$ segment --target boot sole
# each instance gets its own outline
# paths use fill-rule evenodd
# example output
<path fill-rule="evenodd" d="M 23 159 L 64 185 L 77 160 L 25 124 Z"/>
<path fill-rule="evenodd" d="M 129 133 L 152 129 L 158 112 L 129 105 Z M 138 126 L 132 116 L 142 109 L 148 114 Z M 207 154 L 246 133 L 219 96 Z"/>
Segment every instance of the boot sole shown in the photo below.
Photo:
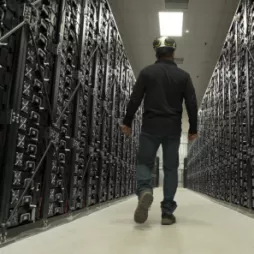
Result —
<path fill-rule="evenodd" d="M 176 223 L 176 220 L 172 220 L 170 221 L 166 219 L 165 220 L 163 219 L 162 218 L 161 225 L 172 225 Z"/>
<path fill-rule="evenodd" d="M 140 198 L 139 203 L 134 215 L 134 219 L 136 223 L 141 224 L 145 222 L 148 218 L 148 211 L 151 206 L 153 202 L 153 197 L 152 193 L 146 193 Z"/>

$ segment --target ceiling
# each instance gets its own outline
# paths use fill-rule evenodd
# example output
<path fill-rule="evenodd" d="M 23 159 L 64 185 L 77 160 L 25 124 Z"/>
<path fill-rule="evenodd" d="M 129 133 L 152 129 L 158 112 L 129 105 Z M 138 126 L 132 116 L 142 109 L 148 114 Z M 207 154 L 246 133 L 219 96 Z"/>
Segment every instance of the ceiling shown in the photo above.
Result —
<path fill-rule="evenodd" d="M 240 0 L 190 0 L 188 10 L 184 11 L 183 37 L 175 37 L 178 46 L 176 54 L 176 57 L 184 57 L 184 63 L 178 66 L 191 74 L 196 91 L 198 102 L 200 103 L 208 84 L 219 55 L 239 1 Z M 141 69 L 155 61 L 155 54 L 152 47 L 152 43 L 155 38 L 160 35 L 159 26 L 159 22 L 158 11 L 170 11 L 165 8 L 165 0 L 109 0 L 113 12 L 121 35 L 130 61 L 136 76 Z M 184 130 L 188 127 L 186 123 L 186 112 L 184 115 Z M 184 32 L 189 29 L 189 33 Z"/>

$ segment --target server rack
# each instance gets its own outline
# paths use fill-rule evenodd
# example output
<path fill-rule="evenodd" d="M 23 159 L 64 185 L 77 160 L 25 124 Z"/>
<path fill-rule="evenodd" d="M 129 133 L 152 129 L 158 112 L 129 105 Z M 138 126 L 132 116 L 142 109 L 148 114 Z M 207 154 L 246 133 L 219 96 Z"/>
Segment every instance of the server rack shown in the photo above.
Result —
<path fill-rule="evenodd" d="M 39 0 L 33 1 L 11 0 L 9 1 L 0 1 L 0 80 L 0 164 L 0 192 L 1 202 L 0 207 L 1 243 L 6 242 L 11 236 L 34 227 L 48 227 L 49 221 L 59 219 L 100 204 L 133 194 L 136 188 L 135 175 L 136 154 L 142 110 L 138 112 L 133 128 L 132 138 L 125 138 L 120 131 L 119 122 L 125 113 L 126 107 L 135 79 L 110 7 L 106 0 Z"/>
<path fill-rule="evenodd" d="M 253 86 L 253 63 L 254 59 L 253 54 L 253 24 L 254 2 L 250 0 L 242 0 L 239 4 L 231 26 L 228 33 L 220 56 L 205 94 L 199 112 L 199 138 L 191 145 L 188 156 L 187 177 L 187 184 L 188 188 L 200 192 L 227 203 L 241 208 L 250 212 L 254 211 L 254 160 L 253 124 L 254 115 L 253 110 L 254 89 Z"/>

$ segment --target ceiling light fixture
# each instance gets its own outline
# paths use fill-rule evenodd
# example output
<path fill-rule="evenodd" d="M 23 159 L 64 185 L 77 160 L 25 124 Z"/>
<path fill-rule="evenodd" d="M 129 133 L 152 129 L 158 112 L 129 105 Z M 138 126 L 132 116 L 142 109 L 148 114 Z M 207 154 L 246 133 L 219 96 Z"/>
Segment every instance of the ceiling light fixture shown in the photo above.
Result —
<path fill-rule="evenodd" d="M 169 36 L 180 37 L 182 36 L 183 22 L 183 12 L 159 12 L 160 30 L 160 35 L 163 36 Z"/>

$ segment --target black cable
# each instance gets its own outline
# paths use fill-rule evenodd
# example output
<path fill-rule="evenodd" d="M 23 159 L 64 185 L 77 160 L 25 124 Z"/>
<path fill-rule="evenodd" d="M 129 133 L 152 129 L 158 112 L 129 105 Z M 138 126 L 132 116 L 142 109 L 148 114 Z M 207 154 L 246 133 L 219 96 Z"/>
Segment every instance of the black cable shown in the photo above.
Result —
<path fill-rule="evenodd" d="M 0 38 L 0 43 L 7 39 L 13 34 L 26 24 L 26 21 L 24 21 L 22 22 L 8 32 Z"/>
<path fill-rule="evenodd" d="M 246 47 L 247 51 L 249 52 L 250 56 L 254 63 L 254 58 L 249 48 L 248 47 L 247 45 Z"/>
<path fill-rule="evenodd" d="M 0 43 L 7 39 L 14 33 L 26 24 L 27 22 L 25 19 L 24 21 L 20 23 L 4 35 L 0 37 Z M 36 1 L 32 3 L 29 0 L 26 4 L 29 6 L 32 6 L 33 7 L 42 1 L 43 0 L 36 0 Z M 1 8 L 6 9 L 7 7 L 7 1 L 5 0 L 0 0 L 0 6 Z"/>
<path fill-rule="evenodd" d="M 37 0 L 35 1 L 31 3 L 29 3 L 33 6 L 35 6 L 41 2 L 43 1 L 41 0 Z"/>
<path fill-rule="evenodd" d="M 85 177 L 88 170 L 88 169 L 91 159 L 93 159 L 94 155 L 94 154 L 90 155 L 89 154 L 89 159 L 88 159 L 83 173 L 81 181 L 83 183 Z"/>

